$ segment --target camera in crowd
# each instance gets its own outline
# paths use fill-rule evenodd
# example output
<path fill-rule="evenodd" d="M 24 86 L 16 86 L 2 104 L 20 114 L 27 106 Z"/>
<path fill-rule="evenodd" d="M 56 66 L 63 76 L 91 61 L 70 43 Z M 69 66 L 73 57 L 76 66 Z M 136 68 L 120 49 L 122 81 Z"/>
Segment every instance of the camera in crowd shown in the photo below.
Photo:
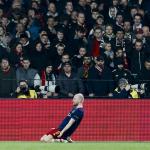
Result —
<path fill-rule="evenodd" d="M 121 89 L 125 89 L 126 91 L 130 91 L 130 92 L 134 90 L 135 91 L 141 96 L 144 97 L 149 97 L 150 96 L 149 92 L 150 94 L 150 85 L 147 83 L 133 84 L 129 84 L 127 80 L 128 79 L 122 78 L 121 78 L 118 83 L 119 88 Z"/>
<path fill-rule="evenodd" d="M 52 85 L 48 86 L 36 86 L 35 88 L 36 92 L 40 92 L 42 95 L 46 95 L 48 91 L 49 92 L 54 93 L 59 93 L 60 89 L 60 87 L 56 85 Z"/>
<path fill-rule="evenodd" d="M 42 91 L 55 93 L 59 93 L 60 89 L 60 87 L 56 85 L 52 85 L 50 86 L 41 86 L 38 88 Z"/>
<path fill-rule="evenodd" d="M 140 95 L 144 95 L 147 96 L 149 95 L 150 88 L 149 84 L 145 83 L 140 83 L 142 84 L 138 84 L 130 85 L 131 89 L 135 89 Z"/>

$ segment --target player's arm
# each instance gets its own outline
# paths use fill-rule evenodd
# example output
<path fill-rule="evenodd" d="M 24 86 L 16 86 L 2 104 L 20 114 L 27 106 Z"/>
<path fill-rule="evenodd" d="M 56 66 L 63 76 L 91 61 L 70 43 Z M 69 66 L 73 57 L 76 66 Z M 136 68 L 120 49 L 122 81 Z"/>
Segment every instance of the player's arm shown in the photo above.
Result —
<path fill-rule="evenodd" d="M 72 125 L 74 124 L 75 120 L 72 118 L 71 118 L 67 125 L 66 125 L 60 133 L 58 137 L 59 139 Z"/>

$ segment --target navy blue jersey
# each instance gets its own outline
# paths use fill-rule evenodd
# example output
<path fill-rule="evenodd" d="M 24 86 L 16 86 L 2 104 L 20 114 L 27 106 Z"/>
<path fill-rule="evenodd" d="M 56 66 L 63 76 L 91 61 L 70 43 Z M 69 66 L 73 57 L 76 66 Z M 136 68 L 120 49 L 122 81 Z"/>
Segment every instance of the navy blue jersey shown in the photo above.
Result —
<path fill-rule="evenodd" d="M 67 125 L 71 118 L 75 120 L 74 124 L 63 134 L 62 138 L 64 138 L 64 139 L 68 137 L 69 135 L 70 137 L 75 130 L 76 130 L 80 123 L 84 115 L 84 111 L 83 108 L 73 108 L 69 114 L 67 115 L 58 128 L 60 131 Z"/>

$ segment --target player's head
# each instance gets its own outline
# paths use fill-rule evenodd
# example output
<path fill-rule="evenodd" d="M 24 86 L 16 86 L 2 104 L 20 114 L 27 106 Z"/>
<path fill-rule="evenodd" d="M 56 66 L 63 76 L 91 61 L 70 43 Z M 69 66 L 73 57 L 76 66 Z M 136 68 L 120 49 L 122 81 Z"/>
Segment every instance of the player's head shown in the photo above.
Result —
<path fill-rule="evenodd" d="M 83 103 L 84 102 L 84 98 L 83 94 L 79 93 L 77 94 L 75 94 L 73 98 L 73 106 L 76 106 Z"/>

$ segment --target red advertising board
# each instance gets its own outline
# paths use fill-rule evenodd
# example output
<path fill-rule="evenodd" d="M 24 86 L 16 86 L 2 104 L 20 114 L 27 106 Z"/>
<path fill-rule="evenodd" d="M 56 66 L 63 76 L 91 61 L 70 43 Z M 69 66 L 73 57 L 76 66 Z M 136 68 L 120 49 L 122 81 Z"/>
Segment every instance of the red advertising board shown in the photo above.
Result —
<path fill-rule="evenodd" d="M 81 124 L 73 136 L 73 140 L 84 141 L 150 141 L 150 100 L 99 100 L 97 99 L 93 100 L 89 100 L 85 100 L 85 116 Z M 48 132 L 51 127 L 57 127 L 62 120 L 67 114 L 71 110 L 72 104 L 71 99 L 62 99 L 38 100 L 0 100 L 0 141 L 16 141 L 38 141 L 43 134 Z"/>

